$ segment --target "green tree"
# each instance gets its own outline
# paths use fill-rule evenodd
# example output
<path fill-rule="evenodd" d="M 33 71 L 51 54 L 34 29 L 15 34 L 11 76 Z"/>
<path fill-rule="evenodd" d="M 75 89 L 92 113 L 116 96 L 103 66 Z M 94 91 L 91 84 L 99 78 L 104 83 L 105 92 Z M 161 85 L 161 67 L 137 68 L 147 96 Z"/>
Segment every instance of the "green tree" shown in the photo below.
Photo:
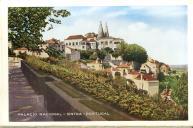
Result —
<path fill-rule="evenodd" d="M 127 62 L 131 61 L 136 62 L 140 64 L 141 64 L 147 61 L 148 56 L 146 50 L 144 48 L 137 44 L 128 44 L 125 42 L 121 42 L 118 47 L 117 50 L 118 51 L 114 53 L 111 55 L 116 56 L 121 55 L 123 60 L 125 61 L 129 61 Z"/>
<path fill-rule="evenodd" d="M 56 48 L 50 47 L 49 47 L 44 51 L 51 57 L 53 57 L 58 58 L 62 56 L 62 52 L 59 52 L 61 51 L 54 49 Z"/>
<path fill-rule="evenodd" d="M 82 50 L 81 52 L 80 50 L 80 55 L 81 59 L 87 60 L 92 59 L 94 58 L 90 57 L 92 58 L 89 57 L 94 54 L 94 51 L 92 50 Z M 93 57 L 94 57 L 94 56 L 93 55 Z"/>
<path fill-rule="evenodd" d="M 165 77 L 163 72 L 159 72 L 158 75 L 158 79 L 159 81 L 163 81 Z"/>
<path fill-rule="evenodd" d="M 109 54 L 113 53 L 113 49 L 109 47 L 104 48 L 104 50 Z"/>
<path fill-rule="evenodd" d="M 128 44 L 126 49 L 122 55 L 123 60 L 128 61 L 133 61 L 137 62 L 141 64 L 147 61 L 148 56 L 146 50 L 142 47 L 136 44 Z"/>
<path fill-rule="evenodd" d="M 43 38 L 42 32 L 49 30 L 53 28 L 53 24 L 61 24 L 61 20 L 58 18 L 70 16 L 70 12 L 66 10 L 55 10 L 54 8 L 50 7 L 10 7 L 8 10 L 8 33 L 9 41 L 11 41 L 13 45 L 13 48 L 25 47 L 31 51 L 36 52 L 40 52 L 39 45 L 43 43 L 43 41 L 42 36 Z"/>
<path fill-rule="evenodd" d="M 117 51 L 120 55 L 122 55 L 126 53 L 128 46 L 129 45 L 125 42 L 121 42 L 118 46 Z"/>
<path fill-rule="evenodd" d="M 16 56 L 13 50 L 14 49 L 8 48 L 8 56 L 11 57 L 15 57 Z"/>
<path fill-rule="evenodd" d="M 112 53 L 112 55 L 115 59 L 119 57 L 120 56 L 120 52 L 116 50 Z"/>
<path fill-rule="evenodd" d="M 98 58 L 103 61 L 104 60 L 106 55 L 107 55 L 107 52 L 104 50 L 98 50 L 97 53 Z"/>

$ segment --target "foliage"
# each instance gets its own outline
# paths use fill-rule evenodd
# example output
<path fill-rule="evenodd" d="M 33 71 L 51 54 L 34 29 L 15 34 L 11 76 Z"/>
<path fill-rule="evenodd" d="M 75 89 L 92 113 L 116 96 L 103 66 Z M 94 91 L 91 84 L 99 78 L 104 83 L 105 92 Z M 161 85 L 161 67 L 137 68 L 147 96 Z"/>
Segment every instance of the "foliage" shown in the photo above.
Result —
<path fill-rule="evenodd" d="M 11 57 L 15 57 L 16 55 L 13 51 L 13 49 L 9 48 L 8 49 L 8 56 Z"/>
<path fill-rule="evenodd" d="M 117 51 L 118 54 L 119 52 L 119 55 L 122 55 L 126 53 L 128 46 L 129 45 L 125 42 L 121 42 L 118 46 Z"/>
<path fill-rule="evenodd" d="M 118 89 L 126 87 L 127 85 L 127 81 L 124 77 L 118 76 L 116 76 L 114 80 L 112 82 L 113 88 L 114 86 L 117 90 Z M 125 89 L 126 89 L 127 88 L 125 88 Z"/>
<path fill-rule="evenodd" d="M 187 73 L 183 73 L 180 78 L 179 77 L 176 87 L 175 85 L 175 89 L 173 86 L 173 91 L 174 89 L 173 94 L 174 92 L 173 98 L 175 101 L 176 102 L 182 106 L 183 108 L 184 113 L 183 114 L 182 116 L 185 117 L 187 116 L 188 110 L 188 75 Z"/>
<path fill-rule="evenodd" d="M 92 60 L 96 60 L 97 59 L 97 55 L 95 51 L 93 54 L 89 56 L 89 59 Z"/>
<path fill-rule="evenodd" d="M 128 61 L 134 61 L 139 63 L 143 63 L 147 61 L 147 53 L 144 48 L 136 44 L 128 44 L 128 45 L 125 52 L 124 52 L 122 56 L 123 60 Z"/>
<path fill-rule="evenodd" d="M 120 56 L 120 52 L 117 50 L 115 50 L 112 54 L 112 55 L 114 58 L 118 58 Z"/>
<path fill-rule="evenodd" d="M 92 50 L 83 50 L 81 51 L 80 52 L 80 58 L 86 60 L 90 59 L 90 56 L 93 55 L 94 51 Z"/>
<path fill-rule="evenodd" d="M 8 33 L 9 41 L 11 41 L 13 45 L 14 50 L 15 48 L 24 47 L 31 51 L 41 52 L 41 49 L 39 49 L 39 45 L 43 43 L 42 36 L 43 38 L 42 32 L 46 31 L 44 30 L 49 30 L 53 28 L 53 24 L 55 23 L 57 24 L 61 24 L 61 20 L 58 18 L 69 16 L 70 14 L 71 13 L 65 10 L 55 10 L 54 8 L 48 7 L 10 7 L 8 10 Z"/>
<path fill-rule="evenodd" d="M 50 64 L 30 55 L 27 59 L 27 63 L 33 67 L 33 68 L 45 71 L 50 73 L 62 79 L 66 82 L 67 82 L 71 85 L 87 93 L 98 99 L 100 99 L 118 107 L 123 109 L 128 112 L 128 114 L 134 115 L 147 120 L 173 120 L 180 119 L 180 117 L 178 111 L 176 111 L 177 107 L 173 104 L 168 104 L 164 103 L 161 101 L 156 102 L 146 95 L 142 96 L 134 91 L 128 90 L 123 88 L 123 89 L 118 90 L 113 87 L 113 85 L 108 82 L 104 79 L 93 74 L 88 72 L 89 73 L 73 68 L 72 68 L 72 63 L 70 62 L 66 62 L 63 66 Z M 124 80 L 122 84 L 125 84 Z M 73 65 L 74 67 L 76 64 Z"/>
<path fill-rule="evenodd" d="M 186 118 L 188 109 L 188 75 L 187 73 L 183 73 L 180 77 L 176 76 L 165 76 L 164 80 L 160 82 L 160 91 L 162 92 L 166 87 L 172 89 L 172 98 L 175 102 L 183 107 L 183 111 L 185 111 L 185 112 L 182 116 L 181 114 L 182 119 L 183 117 Z"/>
<path fill-rule="evenodd" d="M 106 70 L 106 68 L 110 68 L 111 67 L 109 63 L 103 63 L 103 66 Z"/>
<path fill-rule="evenodd" d="M 53 57 L 56 57 L 57 58 L 62 56 L 62 52 L 52 47 L 48 47 L 48 49 L 47 47 L 45 51 L 49 56 Z"/>
<path fill-rule="evenodd" d="M 100 60 L 104 60 L 106 55 L 107 55 L 107 52 L 106 51 L 102 49 L 103 50 L 98 50 L 97 53 L 97 55 Z"/>
<path fill-rule="evenodd" d="M 27 54 L 28 53 L 24 52 L 25 53 L 19 52 L 19 56 L 18 54 L 17 57 L 25 60 L 27 55 Z"/>
<path fill-rule="evenodd" d="M 109 47 L 107 47 L 102 50 L 106 51 L 106 53 L 111 54 L 109 53 L 113 53 L 113 49 Z"/>
<path fill-rule="evenodd" d="M 159 72 L 158 75 L 158 79 L 159 81 L 163 81 L 165 77 L 164 73 L 163 72 Z"/>

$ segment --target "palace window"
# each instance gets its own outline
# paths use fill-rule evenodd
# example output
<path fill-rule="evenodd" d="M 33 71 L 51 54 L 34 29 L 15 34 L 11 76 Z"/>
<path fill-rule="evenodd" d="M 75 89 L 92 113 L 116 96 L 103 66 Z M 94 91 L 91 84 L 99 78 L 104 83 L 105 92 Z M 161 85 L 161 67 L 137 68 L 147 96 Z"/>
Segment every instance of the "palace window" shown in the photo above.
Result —
<path fill-rule="evenodd" d="M 68 44 L 71 45 L 71 43 Z"/>
<path fill-rule="evenodd" d="M 74 41 L 72 44 L 74 45 Z"/>
<path fill-rule="evenodd" d="M 65 44 L 68 45 L 68 43 Z"/>
<path fill-rule="evenodd" d="M 76 42 L 76 45 L 78 45 L 78 42 Z"/>
<path fill-rule="evenodd" d="M 108 43 L 109 42 L 105 41 L 105 45 L 108 45 Z"/>
<path fill-rule="evenodd" d="M 114 42 L 114 44 L 119 44 L 119 42 Z"/>

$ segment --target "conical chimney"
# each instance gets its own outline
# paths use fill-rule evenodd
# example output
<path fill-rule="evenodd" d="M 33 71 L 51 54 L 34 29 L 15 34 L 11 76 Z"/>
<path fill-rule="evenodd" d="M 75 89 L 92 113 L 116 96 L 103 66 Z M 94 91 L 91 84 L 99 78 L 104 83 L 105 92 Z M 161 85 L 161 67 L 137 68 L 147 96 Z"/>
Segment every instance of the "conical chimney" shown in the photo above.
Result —
<path fill-rule="evenodd" d="M 102 22 L 100 21 L 99 29 L 98 30 L 98 34 L 97 38 L 100 38 L 104 37 L 103 27 L 102 26 Z"/>
<path fill-rule="evenodd" d="M 109 37 L 109 35 L 107 23 L 105 23 L 105 27 L 104 32 L 105 37 Z"/>

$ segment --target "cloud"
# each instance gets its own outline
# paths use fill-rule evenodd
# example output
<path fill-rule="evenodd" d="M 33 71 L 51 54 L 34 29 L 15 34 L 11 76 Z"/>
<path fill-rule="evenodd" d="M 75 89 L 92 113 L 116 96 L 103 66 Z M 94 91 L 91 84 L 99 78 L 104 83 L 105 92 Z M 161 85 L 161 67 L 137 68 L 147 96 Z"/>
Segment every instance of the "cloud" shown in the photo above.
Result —
<path fill-rule="evenodd" d="M 103 7 L 99 6 L 95 6 L 91 7 L 71 7 L 73 8 L 69 7 L 67 9 L 72 12 L 72 14 L 71 12 L 72 16 L 77 17 L 82 17 L 80 16 L 86 17 L 84 16 L 88 17 L 86 16 L 92 16 L 97 14 L 98 16 L 98 14 L 103 12 L 105 10 L 109 8 L 110 7 L 102 6 Z"/>
<path fill-rule="evenodd" d="M 184 15 L 184 10 L 187 10 L 183 8 L 181 12 L 179 7 L 173 6 L 175 7 L 145 7 L 139 6 L 135 7 L 125 7 L 124 8 L 118 7 L 80 7 L 73 7 L 69 9 L 72 14 L 70 17 L 65 18 L 63 24 L 59 25 L 56 25 L 54 29 L 50 31 L 44 33 L 44 39 L 48 39 L 53 37 L 62 40 L 70 35 L 77 34 L 85 34 L 88 32 L 98 32 L 99 21 L 108 22 L 109 32 L 111 36 L 118 37 L 122 38 L 129 43 L 136 43 L 144 47 L 147 51 L 150 56 L 160 61 L 170 64 L 187 64 L 187 47 L 186 26 L 186 22 L 180 22 L 184 21 L 184 17 L 180 17 L 180 15 Z M 179 22 L 178 26 L 184 27 L 186 29 L 181 29 L 175 26 L 178 25 L 173 25 L 168 24 L 167 20 L 169 15 L 175 17 L 178 15 L 179 19 L 170 23 L 174 24 L 177 22 Z M 127 15 L 128 13 L 134 15 L 140 16 L 143 15 L 143 18 L 135 19 L 137 20 L 132 20 L 133 17 Z M 155 20 L 156 18 L 149 17 L 145 15 L 160 16 L 165 20 Z M 123 16 L 120 19 L 119 16 Z M 156 22 L 156 25 L 153 23 Z M 148 21 L 151 20 L 151 22 Z"/>
<path fill-rule="evenodd" d="M 169 17 L 177 17 L 175 18 L 179 17 L 184 16 L 187 14 L 187 7 L 185 6 L 133 6 L 129 8 L 134 11 L 139 11 L 144 13 L 144 14 L 160 18 Z"/>
<path fill-rule="evenodd" d="M 186 34 L 180 31 L 178 31 L 174 29 L 165 29 L 165 30 L 158 28 L 152 27 L 144 23 L 138 22 L 140 23 L 130 23 L 126 28 L 118 31 L 121 31 L 120 34 L 129 43 L 136 43 L 144 47 L 147 51 L 149 56 L 150 56 L 160 61 L 170 64 L 186 64 L 187 62 L 187 41 Z"/>
<path fill-rule="evenodd" d="M 128 13 L 128 9 L 126 10 L 127 9 L 123 10 L 120 10 L 111 12 L 106 14 L 106 17 L 109 18 L 115 18 L 121 16 L 127 15 Z"/>

